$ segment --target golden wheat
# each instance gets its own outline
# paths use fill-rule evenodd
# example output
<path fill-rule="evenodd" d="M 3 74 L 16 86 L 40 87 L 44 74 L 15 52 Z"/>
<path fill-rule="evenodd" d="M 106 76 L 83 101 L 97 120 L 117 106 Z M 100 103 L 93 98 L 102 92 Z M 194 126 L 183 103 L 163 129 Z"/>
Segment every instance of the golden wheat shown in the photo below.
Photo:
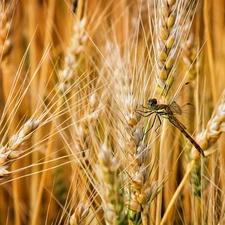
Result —
<path fill-rule="evenodd" d="M 1 139 L 0 166 L 1 189 L 0 194 L 0 224 L 116 224 L 146 225 L 151 224 L 223 224 L 225 220 L 224 207 L 225 179 L 224 154 L 224 58 L 225 48 L 221 43 L 225 35 L 223 22 L 225 1 L 187 1 L 165 0 L 143 1 L 139 0 L 125 1 L 102 0 L 74 1 L 12 1 L 1 1 L 0 23 L 1 87 L 0 96 L 1 106 L 0 135 Z M 143 118 L 136 112 L 145 106 L 148 99 L 156 97 L 163 103 L 176 95 L 183 83 L 190 80 L 195 83 L 194 88 L 180 100 L 184 104 L 195 96 L 196 116 L 194 121 L 187 121 L 189 131 L 204 151 L 206 157 L 202 158 L 194 147 L 176 130 L 166 121 L 155 131 L 158 125 L 154 117 Z"/>

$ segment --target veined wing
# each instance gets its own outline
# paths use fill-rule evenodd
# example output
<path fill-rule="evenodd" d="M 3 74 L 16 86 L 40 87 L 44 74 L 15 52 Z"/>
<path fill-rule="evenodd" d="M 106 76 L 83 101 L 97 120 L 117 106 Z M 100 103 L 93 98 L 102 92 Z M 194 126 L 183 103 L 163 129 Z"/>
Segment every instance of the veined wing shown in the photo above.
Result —
<path fill-rule="evenodd" d="M 184 105 L 182 104 L 189 103 L 194 103 L 193 98 L 194 87 L 193 83 L 189 82 L 186 82 L 177 92 L 171 100 L 169 104 L 172 104 L 172 102 L 176 102 L 180 107 Z"/>
<path fill-rule="evenodd" d="M 185 130 L 187 128 L 184 126 L 187 126 L 193 123 L 194 121 L 195 110 L 195 106 L 193 104 L 189 103 L 187 103 L 181 107 L 175 102 L 172 102 L 170 106 L 171 111 L 173 112 L 173 116 L 177 118 L 179 121 L 184 127 Z"/>
<path fill-rule="evenodd" d="M 180 115 L 182 114 L 182 110 L 180 106 L 174 101 L 173 100 L 169 106 L 172 112 Z"/>
<path fill-rule="evenodd" d="M 184 104 L 183 106 L 179 106 L 174 100 L 169 106 L 173 113 L 179 115 L 183 115 L 189 119 L 189 120 L 193 120 L 194 119 L 195 111 L 195 106 L 193 104 L 189 103 Z"/>
<path fill-rule="evenodd" d="M 185 126 L 186 126 L 193 122 L 194 120 L 195 110 L 195 106 L 191 103 L 193 103 L 193 95 L 194 85 L 190 82 L 186 82 L 170 102 L 169 105 L 171 110 L 176 118 Z"/>

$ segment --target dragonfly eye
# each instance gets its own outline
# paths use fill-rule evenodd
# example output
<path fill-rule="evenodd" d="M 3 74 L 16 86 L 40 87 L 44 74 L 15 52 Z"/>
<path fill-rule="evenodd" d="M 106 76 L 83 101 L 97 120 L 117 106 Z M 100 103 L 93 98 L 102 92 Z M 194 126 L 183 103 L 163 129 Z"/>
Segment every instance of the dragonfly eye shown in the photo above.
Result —
<path fill-rule="evenodd" d="M 157 103 L 157 99 L 150 99 L 149 98 L 148 103 L 149 108 L 154 109 L 156 107 Z"/>

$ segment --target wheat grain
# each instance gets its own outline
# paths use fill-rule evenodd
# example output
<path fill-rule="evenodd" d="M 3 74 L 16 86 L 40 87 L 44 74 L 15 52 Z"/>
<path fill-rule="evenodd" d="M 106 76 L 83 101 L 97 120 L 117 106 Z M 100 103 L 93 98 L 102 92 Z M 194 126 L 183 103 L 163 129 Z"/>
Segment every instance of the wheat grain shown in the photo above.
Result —
<path fill-rule="evenodd" d="M 87 202 L 86 204 L 85 204 L 81 202 L 80 204 L 79 202 L 79 204 L 75 210 L 74 214 L 70 217 L 70 225 L 81 225 L 86 224 L 86 217 L 88 216 L 90 207 Z"/>

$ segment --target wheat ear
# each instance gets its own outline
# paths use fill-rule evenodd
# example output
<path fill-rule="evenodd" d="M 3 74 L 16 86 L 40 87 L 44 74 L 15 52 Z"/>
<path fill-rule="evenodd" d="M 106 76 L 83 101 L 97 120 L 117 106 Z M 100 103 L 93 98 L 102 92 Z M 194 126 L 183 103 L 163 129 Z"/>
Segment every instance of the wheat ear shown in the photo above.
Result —
<path fill-rule="evenodd" d="M 177 27 L 177 18 L 176 14 L 177 4 L 176 0 L 167 0 L 163 1 L 158 1 L 159 6 L 158 7 L 158 13 L 159 17 L 156 22 L 157 24 L 156 37 L 157 35 L 156 42 L 156 71 L 157 93 L 162 94 L 164 90 L 168 91 L 172 84 L 174 80 L 174 75 L 172 71 L 175 62 L 176 46 L 176 40 L 177 40 L 175 31 Z"/>
<path fill-rule="evenodd" d="M 88 216 L 90 207 L 88 203 L 80 203 L 76 208 L 74 213 L 70 218 L 70 225 L 85 225 L 86 223 L 86 217 Z"/>
<path fill-rule="evenodd" d="M 4 178 L 8 176 L 10 173 L 8 170 L 12 163 L 27 152 L 27 151 L 23 149 L 23 145 L 25 144 L 26 140 L 32 136 L 34 132 L 38 127 L 39 125 L 39 121 L 37 120 L 32 119 L 28 121 L 21 127 L 20 131 L 11 137 L 7 145 L 1 147 L 0 152 L 0 178 Z"/>

